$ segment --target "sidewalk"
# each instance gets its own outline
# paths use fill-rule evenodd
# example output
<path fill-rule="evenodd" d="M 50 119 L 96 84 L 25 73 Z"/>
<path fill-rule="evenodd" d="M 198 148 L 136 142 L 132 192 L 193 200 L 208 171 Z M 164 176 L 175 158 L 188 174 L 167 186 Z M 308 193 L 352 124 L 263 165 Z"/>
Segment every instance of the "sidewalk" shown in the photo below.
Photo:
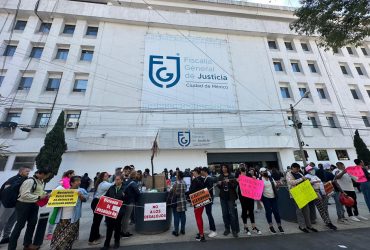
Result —
<path fill-rule="evenodd" d="M 134 230 L 134 226 L 132 226 L 131 232 L 135 235 L 128 239 L 121 239 L 121 246 L 161 243 L 180 242 L 194 241 L 197 230 L 193 209 L 194 208 L 189 207 L 187 212 L 186 235 L 182 236 L 176 237 L 171 234 L 172 228 L 167 232 L 156 235 L 144 235 L 136 234 Z M 330 199 L 329 211 L 332 221 L 338 228 L 338 230 L 343 230 L 361 228 L 369 228 L 370 226 L 370 214 L 367 208 L 362 194 L 357 192 L 358 200 L 358 204 L 360 215 L 369 218 L 369 221 L 352 222 L 348 225 L 338 224 L 337 219 L 335 205 L 333 199 Z M 83 212 L 80 224 L 80 231 L 79 240 L 74 243 L 74 248 L 78 249 L 85 248 L 93 248 L 102 247 L 103 243 L 96 246 L 88 246 L 88 240 L 92 219 L 92 212 L 90 208 L 91 200 L 83 204 Z M 219 198 L 216 198 L 214 202 L 213 213 L 215 219 L 218 235 L 215 239 L 223 239 L 232 238 L 232 236 L 225 237 L 223 234 L 224 229 Z M 258 228 L 262 231 L 262 235 L 271 235 L 268 231 L 268 225 L 265 216 L 264 211 L 255 214 L 256 224 Z M 301 233 L 298 229 L 298 224 L 284 221 L 281 223 L 286 233 L 286 234 Z M 313 226 L 320 231 L 328 231 L 317 211 L 317 224 Z M 243 227 L 242 221 L 240 217 L 241 213 L 241 207 L 239 201 L 237 201 L 240 227 L 242 231 Z M 208 229 L 208 220 L 204 211 L 203 218 L 206 232 Z M 41 249 L 45 250 L 50 248 L 49 247 L 50 242 L 45 240 Z M 18 248 L 22 250 L 23 235 L 24 229 L 18 243 Z M 102 235 L 106 235 L 104 222 L 102 222 L 100 231 Z M 239 237 L 248 237 L 241 231 Z M 1 245 L 0 250 L 7 249 L 6 245 Z M 256 235 L 252 235 L 252 237 L 259 237 Z"/>

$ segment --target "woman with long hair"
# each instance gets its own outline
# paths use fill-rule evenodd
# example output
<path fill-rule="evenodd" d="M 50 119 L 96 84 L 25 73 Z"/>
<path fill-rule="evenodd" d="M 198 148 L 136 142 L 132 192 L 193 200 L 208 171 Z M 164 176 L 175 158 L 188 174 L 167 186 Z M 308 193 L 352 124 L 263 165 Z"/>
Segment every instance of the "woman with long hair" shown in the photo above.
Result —
<path fill-rule="evenodd" d="M 101 196 L 105 195 L 109 188 L 111 187 L 112 183 L 108 183 L 109 175 L 107 172 L 103 172 L 99 174 L 97 181 L 95 184 L 95 190 L 94 197 L 91 203 L 91 208 L 94 212 L 97 205 Z M 93 216 L 93 221 L 90 232 L 89 241 L 89 245 L 96 245 L 102 243 L 99 241 L 100 235 L 99 230 L 101 222 L 103 218 L 103 215 L 98 214 L 94 213 Z"/>
<path fill-rule="evenodd" d="M 60 184 L 63 188 L 68 189 L 70 188 L 70 181 L 71 177 L 75 176 L 75 171 L 73 170 L 67 170 L 69 171 L 64 172 L 62 178 L 60 182 Z"/>

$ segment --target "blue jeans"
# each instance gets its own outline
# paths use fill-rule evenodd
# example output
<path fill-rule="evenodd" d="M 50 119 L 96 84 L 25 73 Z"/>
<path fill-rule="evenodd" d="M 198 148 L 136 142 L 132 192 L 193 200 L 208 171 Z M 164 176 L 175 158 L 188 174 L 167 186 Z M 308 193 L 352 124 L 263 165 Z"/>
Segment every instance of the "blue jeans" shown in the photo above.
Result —
<path fill-rule="evenodd" d="M 186 218 L 186 214 L 185 211 L 179 212 L 176 211 L 176 207 L 173 207 L 172 210 L 173 210 L 174 222 L 174 230 L 175 232 L 179 232 L 179 226 L 181 220 L 181 231 L 185 231 Z"/>
<path fill-rule="evenodd" d="M 333 197 L 335 201 L 337 214 L 338 218 L 338 219 L 342 219 L 346 217 L 344 215 L 345 211 L 343 205 L 344 204 L 341 204 L 339 200 L 340 192 L 335 192 Z"/>
<path fill-rule="evenodd" d="M 230 226 L 233 233 L 239 233 L 240 229 L 239 228 L 239 224 L 237 212 L 237 206 L 235 202 L 235 201 L 220 199 L 221 203 L 222 212 L 225 229 L 226 231 L 230 231 Z"/>
<path fill-rule="evenodd" d="M 262 197 L 262 201 L 264 205 L 265 209 L 267 222 L 270 224 L 272 224 L 272 214 L 274 214 L 275 220 L 278 225 L 281 225 L 281 219 L 279 213 L 277 201 L 277 198 L 267 198 L 263 196 Z"/>
<path fill-rule="evenodd" d="M 361 190 L 364 196 L 365 201 L 369 210 L 370 213 L 370 181 L 366 181 L 368 182 L 361 183 Z"/>

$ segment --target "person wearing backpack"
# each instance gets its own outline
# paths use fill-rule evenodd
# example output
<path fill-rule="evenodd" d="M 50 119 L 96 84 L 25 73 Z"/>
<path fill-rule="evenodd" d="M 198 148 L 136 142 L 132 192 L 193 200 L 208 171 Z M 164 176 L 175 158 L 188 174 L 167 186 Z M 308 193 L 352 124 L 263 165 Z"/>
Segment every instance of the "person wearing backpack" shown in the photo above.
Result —
<path fill-rule="evenodd" d="M 33 177 L 29 178 L 23 182 L 19 190 L 19 194 L 16 205 L 16 213 L 17 221 L 15 226 L 12 232 L 10 237 L 10 241 L 8 245 L 8 250 L 16 250 L 17 246 L 17 242 L 21 233 L 27 222 L 27 226 L 24 238 L 23 244 L 25 249 L 37 249 L 40 247 L 32 245 L 32 240 L 35 229 L 38 219 L 38 215 L 39 207 L 36 203 L 40 200 L 44 199 L 49 196 L 44 190 L 44 180 L 48 178 L 50 173 L 48 169 L 39 169 Z"/>
<path fill-rule="evenodd" d="M 23 182 L 23 181 L 27 179 L 31 168 L 24 167 L 20 167 L 18 174 L 12 177 L 5 182 L 1 187 L 0 192 L 1 196 L 0 209 L 0 236 L 3 231 L 5 227 L 12 228 L 16 221 L 14 220 L 10 221 L 9 219 L 12 217 L 14 218 L 13 214 L 15 213 L 15 205 L 18 197 L 19 189 Z M 9 235 L 6 235 L 4 230 L 3 238 L 0 242 L 0 244 L 5 244 L 9 242 Z"/>

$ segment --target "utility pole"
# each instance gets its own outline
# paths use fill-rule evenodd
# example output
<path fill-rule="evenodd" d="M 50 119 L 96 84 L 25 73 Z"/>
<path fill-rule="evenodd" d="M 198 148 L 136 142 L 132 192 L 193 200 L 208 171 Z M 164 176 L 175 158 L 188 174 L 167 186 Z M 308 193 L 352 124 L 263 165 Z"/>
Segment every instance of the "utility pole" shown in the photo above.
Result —
<path fill-rule="evenodd" d="M 301 138 L 301 136 L 299 130 L 302 126 L 302 123 L 297 120 L 295 112 L 294 107 L 291 103 L 290 105 L 290 109 L 292 114 L 293 126 L 294 130 L 295 129 L 299 146 L 299 149 L 301 157 L 302 158 L 304 167 L 308 165 L 307 164 L 306 158 L 304 153 L 303 144 L 304 144 Z"/>

